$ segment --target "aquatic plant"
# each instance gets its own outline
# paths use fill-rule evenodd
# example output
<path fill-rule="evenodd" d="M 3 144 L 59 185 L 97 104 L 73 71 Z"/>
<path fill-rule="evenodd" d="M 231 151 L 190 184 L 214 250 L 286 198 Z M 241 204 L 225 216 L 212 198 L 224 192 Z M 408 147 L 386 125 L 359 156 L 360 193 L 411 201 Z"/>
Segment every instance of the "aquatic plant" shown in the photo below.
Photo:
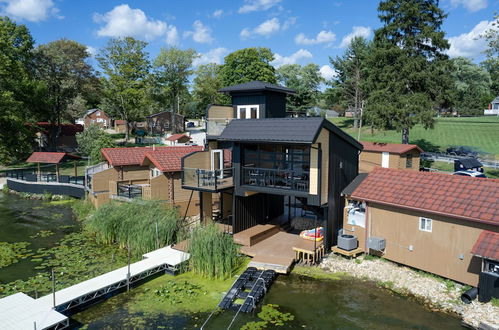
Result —
<path fill-rule="evenodd" d="M 47 230 L 41 230 L 34 235 L 28 236 L 31 238 L 43 238 L 51 236 L 55 234 L 53 231 Z"/>
<path fill-rule="evenodd" d="M 155 297 L 161 301 L 167 302 L 171 304 L 179 304 L 185 302 L 192 301 L 191 299 L 196 297 L 202 294 L 206 295 L 208 291 L 202 290 L 201 286 L 184 281 L 182 282 L 168 281 L 167 283 L 154 291 Z"/>
<path fill-rule="evenodd" d="M 269 326 L 285 326 L 286 322 L 294 320 L 294 316 L 290 313 L 284 313 L 278 310 L 279 305 L 273 304 L 268 304 L 263 306 L 261 312 L 258 313 L 258 317 L 263 321 L 255 321 L 246 323 L 240 330 L 254 330 L 265 329 Z"/>
<path fill-rule="evenodd" d="M 15 242 L 17 243 L 0 242 L 0 268 L 5 267 L 9 265 L 17 262 L 21 259 L 28 258 L 30 250 L 26 248 L 31 243 L 25 242 Z"/>
<path fill-rule="evenodd" d="M 189 243 L 188 250 L 191 255 L 189 262 L 191 269 L 196 273 L 200 275 L 212 278 L 225 278 L 232 275 L 236 267 L 240 264 L 241 260 L 238 250 L 238 246 L 234 242 L 231 236 L 220 231 L 213 223 L 209 225 L 197 227 L 193 231 Z"/>
<path fill-rule="evenodd" d="M 10 193 L 10 190 L 8 186 L 6 185 L 8 184 L 4 184 L 2 187 L 1 192 L 2 190 L 2 193 L 6 194 Z"/>
<path fill-rule="evenodd" d="M 180 229 L 180 217 L 176 209 L 165 205 L 158 201 L 151 201 L 133 200 L 135 201 L 125 203 L 113 202 L 108 203 L 102 206 L 89 216 L 87 221 L 85 222 L 86 228 L 95 233 L 98 241 L 108 244 L 117 243 L 123 248 L 129 246 L 133 255 L 141 255 L 157 248 L 169 245 L 175 242 L 177 233 Z"/>
<path fill-rule="evenodd" d="M 76 216 L 78 220 L 85 220 L 95 209 L 93 205 L 90 201 L 89 201 L 85 199 L 81 200 L 78 200 L 72 203 L 72 210 L 73 212 Z"/>

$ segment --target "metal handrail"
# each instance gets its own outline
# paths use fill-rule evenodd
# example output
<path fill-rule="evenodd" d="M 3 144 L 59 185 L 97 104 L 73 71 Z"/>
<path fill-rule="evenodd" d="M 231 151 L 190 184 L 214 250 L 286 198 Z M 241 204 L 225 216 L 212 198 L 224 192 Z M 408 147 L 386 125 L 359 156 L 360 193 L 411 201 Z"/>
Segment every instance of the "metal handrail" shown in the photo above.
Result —
<path fill-rule="evenodd" d="M 284 189 L 290 189 L 302 191 L 309 191 L 309 173 L 304 171 L 298 171 L 286 169 L 272 169 L 266 168 L 246 167 L 242 166 L 242 184 L 245 185 L 269 187 Z"/>

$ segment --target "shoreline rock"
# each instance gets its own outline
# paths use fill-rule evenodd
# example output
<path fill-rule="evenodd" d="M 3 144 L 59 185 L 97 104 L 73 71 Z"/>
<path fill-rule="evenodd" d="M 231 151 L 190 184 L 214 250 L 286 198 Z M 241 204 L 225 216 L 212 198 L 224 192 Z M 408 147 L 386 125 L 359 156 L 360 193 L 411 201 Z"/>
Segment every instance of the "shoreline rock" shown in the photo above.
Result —
<path fill-rule="evenodd" d="M 420 271 L 379 258 L 367 260 L 362 257 L 350 260 L 340 256 L 330 255 L 323 260 L 320 265 L 323 270 L 334 272 L 344 272 L 356 278 L 375 281 L 381 286 L 405 296 L 409 296 L 419 301 L 433 311 L 438 311 L 456 315 L 460 317 L 466 326 L 476 329 L 499 329 L 499 307 L 495 307 L 490 303 L 481 303 L 476 300 L 469 304 L 465 304 L 460 300 L 460 296 L 465 286 L 450 280 L 443 279 L 431 274 Z"/>

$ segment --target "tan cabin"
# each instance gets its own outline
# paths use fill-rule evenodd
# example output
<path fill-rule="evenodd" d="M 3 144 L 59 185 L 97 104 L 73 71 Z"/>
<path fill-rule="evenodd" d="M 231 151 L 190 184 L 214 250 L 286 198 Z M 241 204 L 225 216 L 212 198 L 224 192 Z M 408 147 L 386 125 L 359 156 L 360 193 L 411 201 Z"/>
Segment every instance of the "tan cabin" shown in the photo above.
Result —
<path fill-rule="evenodd" d="M 181 158 L 193 152 L 201 151 L 204 147 L 196 146 L 181 146 L 177 147 L 146 147 L 124 148 L 103 148 L 101 151 L 107 163 L 87 178 L 90 199 L 97 208 L 110 200 L 128 201 L 138 197 L 147 200 L 159 200 L 172 205 L 178 206 L 181 216 L 191 216 L 199 214 L 199 195 L 181 187 Z"/>
<path fill-rule="evenodd" d="M 378 142 L 359 141 L 364 146 L 359 158 L 359 173 L 370 173 L 375 167 L 380 166 L 386 168 L 419 170 L 420 162 L 420 154 L 424 151 L 416 145 L 410 144 L 382 143 Z"/>
<path fill-rule="evenodd" d="M 499 180 L 454 176 L 446 174 L 387 169 L 378 167 L 368 174 L 361 174 L 342 192 L 346 199 L 343 221 L 343 234 L 353 235 L 358 241 L 358 247 L 367 253 L 375 254 L 396 262 L 476 287 L 483 267 L 489 260 L 485 257 L 476 255 L 471 251 L 484 231 L 499 232 Z"/>

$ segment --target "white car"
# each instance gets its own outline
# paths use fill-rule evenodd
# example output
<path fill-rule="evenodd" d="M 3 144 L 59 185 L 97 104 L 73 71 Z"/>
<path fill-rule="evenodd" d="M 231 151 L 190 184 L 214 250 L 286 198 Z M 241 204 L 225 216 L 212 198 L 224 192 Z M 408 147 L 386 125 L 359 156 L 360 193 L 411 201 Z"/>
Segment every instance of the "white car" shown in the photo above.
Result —
<path fill-rule="evenodd" d="M 463 171 L 459 171 L 452 173 L 452 175 L 456 175 L 465 176 L 482 178 L 486 178 L 486 175 L 483 173 L 478 171 L 470 170 L 467 170 Z"/>

